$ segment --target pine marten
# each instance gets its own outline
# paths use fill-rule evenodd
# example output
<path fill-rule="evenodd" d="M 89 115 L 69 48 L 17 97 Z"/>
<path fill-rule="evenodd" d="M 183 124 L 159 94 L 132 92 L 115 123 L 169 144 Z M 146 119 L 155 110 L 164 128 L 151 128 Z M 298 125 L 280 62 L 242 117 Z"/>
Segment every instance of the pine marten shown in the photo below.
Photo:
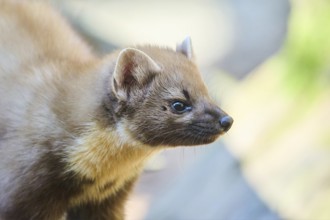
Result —
<path fill-rule="evenodd" d="M 147 158 L 167 147 L 200 145 L 210 143 L 229 130 L 234 120 L 211 100 L 194 60 L 190 39 L 188 38 L 174 50 L 153 46 L 140 46 L 116 51 L 101 59 L 92 53 L 90 49 L 74 32 L 59 14 L 43 3 L 32 1 L 0 0 L 0 204 L 0 220 L 8 220 L 99 219 L 119 220 L 124 218 L 124 203 Z"/>

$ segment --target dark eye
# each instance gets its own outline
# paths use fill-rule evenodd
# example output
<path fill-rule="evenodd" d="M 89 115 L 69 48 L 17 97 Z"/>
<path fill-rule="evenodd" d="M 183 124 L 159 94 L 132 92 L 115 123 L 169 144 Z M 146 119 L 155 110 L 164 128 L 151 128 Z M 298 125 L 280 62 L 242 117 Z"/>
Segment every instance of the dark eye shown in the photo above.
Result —
<path fill-rule="evenodd" d="M 174 101 L 171 105 L 172 109 L 177 113 L 183 113 L 191 110 L 191 106 L 189 106 L 184 103 L 180 101 Z"/>

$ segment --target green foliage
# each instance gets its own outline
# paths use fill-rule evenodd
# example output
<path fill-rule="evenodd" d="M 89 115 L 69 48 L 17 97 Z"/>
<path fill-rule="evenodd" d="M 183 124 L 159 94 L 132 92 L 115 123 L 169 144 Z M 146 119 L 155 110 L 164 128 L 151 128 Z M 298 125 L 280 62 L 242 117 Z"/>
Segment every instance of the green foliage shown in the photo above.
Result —
<path fill-rule="evenodd" d="M 284 68 L 285 79 L 288 84 L 294 91 L 301 92 L 305 91 L 312 92 L 319 89 L 319 81 L 324 78 L 324 75 L 329 74 L 330 54 L 330 1 L 326 0 L 296 0 L 292 2 L 292 10 L 290 23 L 288 29 L 288 37 L 285 46 L 279 59 Z"/>

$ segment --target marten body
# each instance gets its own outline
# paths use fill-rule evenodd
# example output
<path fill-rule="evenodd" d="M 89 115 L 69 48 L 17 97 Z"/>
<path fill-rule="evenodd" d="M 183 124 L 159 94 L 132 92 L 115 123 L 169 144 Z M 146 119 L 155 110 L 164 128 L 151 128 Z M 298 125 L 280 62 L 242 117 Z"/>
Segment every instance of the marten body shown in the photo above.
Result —
<path fill-rule="evenodd" d="M 192 59 L 192 52 L 188 41 L 176 50 L 147 46 L 116 51 L 102 59 L 97 58 L 84 43 L 70 28 L 58 14 L 44 4 L 33 2 L 6 1 L 0 0 L 0 175 L 0 220 L 19 219 L 124 219 L 124 203 L 147 158 L 167 146 L 196 145 L 209 143 L 228 130 L 233 121 L 209 99 L 206 88 Z"/>

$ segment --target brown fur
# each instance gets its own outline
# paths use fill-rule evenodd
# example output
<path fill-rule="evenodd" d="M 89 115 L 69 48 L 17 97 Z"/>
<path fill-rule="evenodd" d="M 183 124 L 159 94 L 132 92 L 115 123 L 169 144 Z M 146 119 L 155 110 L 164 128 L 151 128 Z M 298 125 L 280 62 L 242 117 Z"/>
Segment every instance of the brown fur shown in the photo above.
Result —
<path fill-rule="evenodd" d="M 144 46 L 116 51 L 102 59 L 97 58 L 56 12 L 43 3 L 8 0 L 0 0 L 0 173 L 0 219 L 120 219 L 124 218 L 124 203 L 147 158 L 167 146 L 194 145 L 210 143 L 229 129 L 222 126 L 218 121 L 227 115 L 212 102 L 189 50 L 189 57 L 185 52 L 151 46 Z M 172 106 L 177 100 L 192 108 L 184 112 L 179 112 Z"/>

